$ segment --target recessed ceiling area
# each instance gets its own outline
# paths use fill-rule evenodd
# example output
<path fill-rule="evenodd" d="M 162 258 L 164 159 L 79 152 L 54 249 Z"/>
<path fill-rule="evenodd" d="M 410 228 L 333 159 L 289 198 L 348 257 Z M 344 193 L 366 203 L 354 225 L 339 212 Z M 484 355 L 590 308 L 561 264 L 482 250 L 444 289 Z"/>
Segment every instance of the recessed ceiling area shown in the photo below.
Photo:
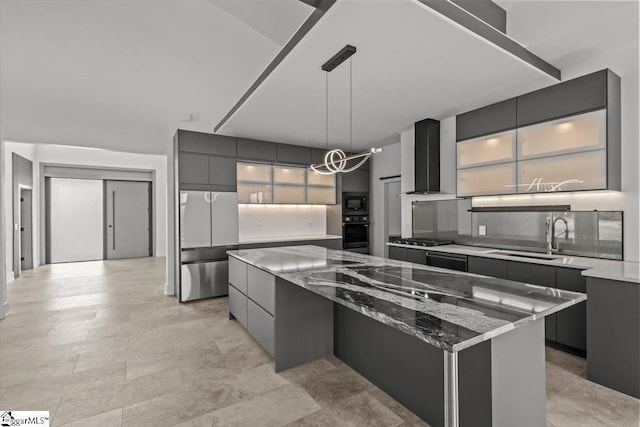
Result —
<path fill-rule="evenodd" d="M 399 133 L 416 121 L 428 117 L 440 119 L 462 112 L 490 94 L 503 97 L 555 83 L 555 79 L 456 24 L 416 0 L 363 2 L 343 0 L 335 4 L 229 121 L 220 129 L 219 133 L 252 138 L 323 147 L 326 140 L 325 107 L 326 74 L 320 66 L 348 43 L 359 50 L 352 56 L 353 106 L 353 147 L 360 149 L 397 142 Z M 329 146 L 347 147 L 349 139 L 349 86 L 350 64 L 348 60 L 328 75 L 329 93 Z"/>

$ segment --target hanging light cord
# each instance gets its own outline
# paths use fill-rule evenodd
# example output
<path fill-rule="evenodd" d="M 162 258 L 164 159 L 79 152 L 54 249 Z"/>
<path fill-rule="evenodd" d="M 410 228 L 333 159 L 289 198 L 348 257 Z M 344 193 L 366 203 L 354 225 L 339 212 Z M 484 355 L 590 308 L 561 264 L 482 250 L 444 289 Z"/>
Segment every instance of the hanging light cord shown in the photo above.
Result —
<path fill-rule="evenodd" d="M 352 100 L 353 96 L 352 79 L 352 57 L 350 57 L 349 60 L 350 85 L 350 98 L 349 102 L 350 112 L 350 152 L 353 153 L 353 119 L 353 115 Z"/>
<path fill-rule="evenodd" d="M 328 77 L 329 73 L 325 71 L 326 81 L 325 87 L 326 93 L 326 98 L 325 96 L 326 102 L 326 109 L 325 113 L 326 117 L 326 148 L 328 151 L 329 147 L 329 96 L 328 81 Z"/>

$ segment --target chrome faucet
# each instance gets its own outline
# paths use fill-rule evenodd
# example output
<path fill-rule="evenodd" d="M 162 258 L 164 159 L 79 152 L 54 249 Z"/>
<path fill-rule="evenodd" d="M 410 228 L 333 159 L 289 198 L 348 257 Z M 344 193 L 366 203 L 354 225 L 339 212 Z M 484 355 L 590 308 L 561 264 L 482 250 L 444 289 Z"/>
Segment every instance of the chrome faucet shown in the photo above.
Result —
<path fill-rule="evenodd" d="M 566 235 L 565 236 L 565 240 L 568 240 L 569 236 L 569 225 L 567 220 L 563 217 L 557 217 L 552 222 L 550 217 L 547 217 L 545 221 L 545 229 L 546 251 L 547 255 L 550 255 L 559 251 L 557 243 L 557 237 L 562 234 Z M 557 236 L 555 233 L 555 226 L 558 221 L 562 221 L 565 226 L 565 230 Z"/>

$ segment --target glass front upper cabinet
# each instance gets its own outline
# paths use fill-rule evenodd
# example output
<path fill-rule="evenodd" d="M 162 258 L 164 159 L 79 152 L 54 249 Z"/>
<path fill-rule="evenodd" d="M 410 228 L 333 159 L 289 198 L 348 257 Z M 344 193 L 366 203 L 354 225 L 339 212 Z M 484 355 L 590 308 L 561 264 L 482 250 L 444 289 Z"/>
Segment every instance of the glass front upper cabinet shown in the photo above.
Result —
<path fill-rule="evenodd" d="M 511 162 L 500 164 L 463 169 L 457 170 L 457 193 L 458 197 L 463 197 L 487 195 L 510 194 L 516 193 L 516 162 Z"/>
<path fill-rule="evenodd" d="M 516 160 L 516 130 L 508 131 L 463 141 L 457 142 L 457 165 L 458 169 L 480 166 L 499 163 L 511 162 Z"/>
<path fill-rule="evenodd" d="M 521 128 L 517 129 L 518 160 L 522 160 L 604 149 L 606 148 L 607 129 L 606 116 L 606 109 L 600 110 Z"/>
<path fill-rule="evenodd" d="M 264 183 L 272 184 L 272 165 L 252 163 L 237 163 L 237 182 Z"/>
<path fill-rule="evenodd" d="M 298 167 L 274 166 L 274 184 L 305 185 L 305 169 Z"/>
<path fill-rule="evenodd" d="M 532 193 L 589 190 L 606 189 L 607 169 L 606 170 L 607 154 L 606 149 L 599 150 L 533 159 L 518 162 L 518 193 Z"/>

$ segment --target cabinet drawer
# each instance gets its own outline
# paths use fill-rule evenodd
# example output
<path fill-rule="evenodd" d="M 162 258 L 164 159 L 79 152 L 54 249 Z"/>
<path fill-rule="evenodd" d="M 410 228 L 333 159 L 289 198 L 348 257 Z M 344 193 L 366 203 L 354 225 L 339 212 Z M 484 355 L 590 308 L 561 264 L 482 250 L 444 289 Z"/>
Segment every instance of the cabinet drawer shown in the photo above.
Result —
<path fill-rule="evenodd" d="M 471 273 L 489 276 L 503 279 L 507 279 L 507 261 L 487 258 L 468 256 L 468 262 L 467 271 Z"/>
<path fill-rule="evenodd" d="M 235 288 L 233 286 L 229 286 L 229 312 L 246 328 L 248 327 L 248 323 L 247 304 L 248 300 L 247 297 L 240 292 Z"/>
<path fill-rule="evenodd" d="M 242 293 L 247 294 L 247 264 L 233 257 L 229 257 L 229 283 Z"/>
<path fill-rule="evenodd" d="M 542 265 L 509 261 L 507 264 L 507 279 L 525 283 L 549 287 L 556 287 L 555 267 L 553 267 Z"/>
<path fill-rule="evenodd" d="M 247 293 L 248 297 L 272 315 L 275 313 L 275 276 L 255 267 L 248 265 L 247 268 Z"/>
<path fill-rule="evenodd" d="M 388 258 L 396 260 L 405 261 L 409 260 L 408 259 L 408 249 L 406 248 L 393 246 L 389 246 L 388 249 Z"/>
<path fill-rule="evenodd" d="M 251 300 L 248 300 L 247 304 L 248 312 L 248 329 L 250 333 L 259 344 L 270 354 L 274 357 L 275 351 L 275 325 L 274 318 Z"/>
<path fill-rule="evenodd" d="M 587 302 L 582 302 L 574 306 L 565 309 L 557 313 L 557 341 L 562 344 L 567 345 L 580 350 L 586 351 L 586 316 Z M 581 270 L 577 269 L 563 268 L 556 268 L 556 274 L 557 288 L 565 290 L 586 293 L 586 278 L 581 275 Z"/>
<path fill-rule="evenodd" d="M 407 249 L 407 261 L 409 262 L 426 265 L 427 263 L 427 253 L 425 250 L 417 249 Z"/>

